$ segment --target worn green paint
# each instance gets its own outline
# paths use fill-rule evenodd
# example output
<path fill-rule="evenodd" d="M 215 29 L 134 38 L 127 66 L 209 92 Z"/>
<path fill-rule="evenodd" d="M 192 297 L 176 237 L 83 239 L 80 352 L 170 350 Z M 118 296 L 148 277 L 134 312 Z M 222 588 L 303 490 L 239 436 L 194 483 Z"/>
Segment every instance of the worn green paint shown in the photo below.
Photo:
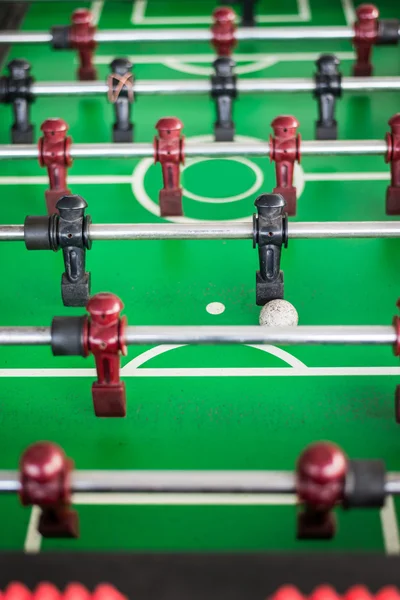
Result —
<path fill-rule="evenodd" d="M 93 414 L 90 394 L 91 378 L 1 378 L 0 423 L 2 434 L 0 468 L 14 468 L 25 445 L 42 438 L 59 442 L 80 468 L 240 468 L 292 469 L 300 449 L 315 439 L 333 439 L 354 457 L 384 457 L 390 470 L 400 470 L 398 426 L 393 421 L 393 395 L 398 377 L 127 377 L 128 415 L 124 420 L 97 420 Z M 122 296 L 131 324 L 257 324 L 258 310 L 254 303 L 257 256 L 249 241 L 161 242 L 97 242 L 88 256 L 94 291 L 110 290 Z M 83 506 L 79 508 L 82 533 L 80 541 L 45 541 L 43 548 L 93 549 L 292 550 L 383 549 L 379 516 L 371 511 L 339 514 L 340 531 L 335 541 L 316 545 L 294 541 L 294 507 L 119 507 Z M 389 324 L 400 289 L 398 283 L 400 242 L 396 240 L 292 241 L 283 256 L 287 297 L 298 309 L 301 324 Z M 22 244 L 0 244 L 3 283 L 1 306 L 3 324 L 49 324 L 53 315 L 81 314 L 81 310 L 64 308 L 60 302 L 61 254 L 27 252 Z M 298 220 L 384 220 L 385 181 L 361 182 L 308 182 L 299 201 Z M 271 119 L 279 113 L 293 113 L 299 118 L 304 139 L 312 139 L 316 107 L 308 95 L 242 96 L 235 107 L 237 134 L 268 139 Z M 164 97 L 139 98 L 133 108 L 137 141 L 151 141 L 157 118 L 174 113 L 184 121 L 186 136 L 210 135 L 215 110 L 208 97 Z M 59 116 L 68 121 L 75 142 L 108 142 L 113 113 L 105 99 L 39 99 L 31 109 L 36 128 L 46 117 Z M 246 367 L 288 367 L 284 362 L 262 351 L 244 347 L 208 348 L 185 347 L 155 358 L 141 368 Z M 383 138 L 388 118 L 399 109 L 398 95 L 391 93 L 346 96 L 337 106 L 342 138 Z M 194 193 L 219 198 L 245 192 L 254 182 L 254 172 L 238 162 L 217 160 L 190 165 L 182 176 L 185 188 Z M 160 220 L 135 201 L 130 184 L 70 186 L 87 199 L 94 222 L 156 222 Z M 389 348 L 300 348 L 287 349 L 308 366 L 398 366 Z M 26 215 L 44 213 L 43 185 L 2 186 L 2 223 L 21 223 Z M 74 78 L 73 53 L 53 52 L 44 47 L 14 47 L 9 56 L 31 59 L 37 80 Z M 92 367 L 92 359 L 52 358 L 48 348 L 0 349 L 0 368 L 41 368 Z M 22 548 L 29 514 L 14 498 L 0 498 L 2 531 L 0 548 Z M 251 216 L 255 194 L 238 202 L 213 204 L 184 199 L 186 215 L 198 219 L 237 219 Z M 317 158 L 304 158 L 304 172 L 388 171 L 383 158 Z M 111 45 L 100 48 L 97 55 L 210 53 L 207 44 Z M 74 2 L 32 6 L 22 27 L 39 30 L 68 20 Z M 283 44 L 243 43 L 239 52 L 286 52 L 351 51 L 347 41 L 321 43 Z M 70 170 L 71 175 L 132 175 L 138 161 L 78 161 Z M 149 16 L 169 14 L 207 15 L 214 5 L 211 0 L 189 4 L 151 0 Z M 314 69 L 312 61 L 287 62 L 252 73 L 251 77 L 310 76 Z M 311 0 L 312 24 L 345 24 L 339 0 L 322 4 Z M 130 3 L 106 2 L 99 27 L 129 27 Z M 376 74 L 399 74 L 399 53 L 395 48 L 375 48 Z M 136 65 L 137 79 L 192 77 L 161 64 Z M 0 176 L 45 175 L 37 164 L 27 162 L 0 162 Z M 144 180 L 145 190 L 155 202 L 161 179 L 158 167 L 151 166 Z M 262 11 L 273 13 L 295 13 L 295 0 L 260 3 Z M 274 178 L 273 166 L 261 159 L 253 161 L 264 173 L 263 192 L 272 189 Z M 0 140 L 8 142 L 9 108 L 1 107 Z M 220 316 L 209 315 L 204 308 L 211 301 L 224 302 L 227 310 Z M 382 16 L 392 16 L 392 0 L 381 2 Z M 148 348 L 131 348 L 124 364 Z M 100 77 L 106 77 L 107 65 L 99 65 Z M 348 59 L 342 66 L 345 74 L 351 72 Z"/>

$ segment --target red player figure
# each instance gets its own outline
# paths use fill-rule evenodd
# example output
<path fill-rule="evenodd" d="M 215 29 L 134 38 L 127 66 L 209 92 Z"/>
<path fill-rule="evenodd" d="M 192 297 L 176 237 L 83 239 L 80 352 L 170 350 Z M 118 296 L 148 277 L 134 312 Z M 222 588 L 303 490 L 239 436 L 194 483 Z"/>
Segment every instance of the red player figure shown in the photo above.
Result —
<path fill-rule="evenodd" d="M 21 485 L 20 498 L 22 505 L 38 505 L 42 510 L 38 530 L 43 537 L 78 537 L 79 527 L 77 513 L 70 509 L 71 498 L 70 489 L 70 474 L 73 467 L 73 462 L 67 458 L 62 449 L 56 445 L 48 442 L 39 442 L 29 447 L 22 456 L 20 462 L 20 479 Z"/>
<path fill-rule="evenodd" d="M 38 143 L 39 155 L 39 165 L 47 168 L 49 179 L 50 189 L 45 192 L 46 205 L 48 214 L 52 214 L 56 212 L 56 203 L 62 196 L 71 194 L 66 182 L 67 174 L 67 167 L 72 166 L 72 159 L 69 153 L 71 142 L 71 138 L 67 135 L 68 125 L 61 119 L 55 118 L 45 120 L 41 126 L 43 134 Z"/>
<path fill-rule="evenodd" d="M 158 133 L 154 140 L 155 162 L 160 162 L 162 169 L 163 182 L 164 186 L 160 191 L 159 195 L 160 213 L 161 216 L 183 216 L 182 201 L 182 190 L 180 186 L 180 164 L 184 164 L 184 136 L 180 135 L 184 124 L 178 118 L 172 117 L 167 117 L 159 120 L 156 125 Z"/>
<path fill-rule="evenodd" d="M 320 442 L 308 446 L 300 456 L 297 465 L 296 473 L 297 477 L 296 484 L 298 499 L 304 505 L 298 516 L 298 539 L 331 539 L 335 532 L 335 519 L 331 511 L 338 502 L 342 500 L 344 489 L 344 482 L 347 469 L 347 460 L 341 449 L 332 443 Z"/>
<path fill-rule="evenodd" d="M 69 31 L 69 40 L 71 47 L 78 50 L 80 65 L 77 73 L 79 80 L 97 80 L 97 73 L 93 63 L 93 55 L 97 45 L 94 39 L 96 28 L 92 24 L 93 16 L 89 10 L 81 8 L 74 11 L 72 17 L 72 24 Z"/>
<path fill-rule="evenodd" d="M 87 307 L 90 317 L 84 337 L 87 354 L 93 353 L 95 359 L 98 379 L 92 386 L 92 393 L 95 415 L 101 417 L 126 417 L 126 403 L 125 384 L 120 381 L 120 354 L 126 355 L 127 351 L 124 341 L 124 333 L 126 325 L 126 317 L 119 317 L 124 305 L 118 297 L 110 293 L 98 293 L 89 300 Z"/>
<path fill-rule="evenodd" d="M 294 163 L 300 160 L 300 135 L 296 132 L 299 124 L 296 118 L 292 116 L 279 116 L 272 121 L 271 125 L 274 132 L 274 136 L 270 135 L 270 160 L 275 162 L 277 185 L 273 190 L 274 193 L 282 194 L 286 202 L 288 215 L 292 216 L 296 215 L 297 203 L 296 189 L 293 185 Z"/>
<path fill-rule="evenodd" d="M 396 341 L 393 348 L 394 354 L 396 357 L 400 357 L 400 317 L 396 315 L 393 320 L 393 325 L 396 331 Z M 400 385 L 397 384 L 395 392 L 395 418 L 397 423 L 400 423 Z M 400 309 L 400 298 L 395 305 Z"/>
<path fill-rule="evenodd" d="M 379 20 L 379 11 L 373 4 L 362 4 L 356 9 L 357 20 L 354 25 L 354 34 L 353 43 L 356 53 L 356 62 L 353 67 L 353 76 L 368 76 L 372 75 L 373 68 L 370 61 L 372 52 L 372 47 L 376 42 L 378 37 L 379 27 L 378 18 Z"/>
<path fill-rule="evenodd" d="M 390 163 L 391 173 L 391 184 L 388 186 L 386 196 L 386 213 L 389 215 L 400 215 L 400 112 L 391 118 L 388 122 L 391 128 L 391 132 L 386 134 L 386 140 L 388 148 L 385 158 L 385 162 Z"/>
<path fill-rule="evenodd" d="M 63 591 L 58 588 L 53 584 L 46 581 L 40 583 L 34 588 L 32 592 L 25 585 L 18 582 L 12 582 L 8 584 L 4 591 L 0 592 L 0 597 L 4 600 L 128 600 L 113 586 L 105 583 L 97 585 L 93 592 L 83 585 L 79 583 L 69 583 Z M 386 600 L 397 600 L 388 597 Z"/>
<path fill-rule="evenodd" d="M 211 42 L 216 51 L 218 57 L 227 57 L 231 56 L 233 50 L 237 43 L 235 36 L 236 28 L 235 24 L 236 16 L 235 12 L 229 7 L 217 7 L 213 12 L 213 17 L 214 23 L 211 28 L 212 36 L 212 40 Z"/>
<path fill-rule="evenodd" d="M 32 600 L 32 595 L 30 591 L 24 584 L 14 581 L 7 585 L 6 589 L 1 594 L 1 598 L 5 600 Z"/>

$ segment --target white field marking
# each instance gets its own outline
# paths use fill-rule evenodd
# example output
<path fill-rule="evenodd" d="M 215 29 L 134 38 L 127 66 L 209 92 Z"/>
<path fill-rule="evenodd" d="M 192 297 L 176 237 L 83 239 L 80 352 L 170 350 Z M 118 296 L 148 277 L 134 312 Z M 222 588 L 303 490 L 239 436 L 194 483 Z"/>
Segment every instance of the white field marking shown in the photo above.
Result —
<path fill-rule="evenodd" d="M 303 22 L 307 22 L 312 20 L 311 11 L 310 7 L 309 0 L 297 0 L 298 10 L 299 16 L 301 21 Z"/>
<path fill-rule="evenodd" d="M 280 506 L 295 505 L 297 501 L 294 495 L 263 494 L 247 495 L 223 494 L 144 494 L 127 494 L 107 493 L 101 494 L 89 493 L 72 494 L 72 505 L 130 506 L 138 505 L 189 506 L 226 506 L 230 505 L 243 506 L 259 505 L 268 506 Z M 33 506 L 24 544 L 24 552 L 29 553 L 39 553 L 41 549 L 42 537 L 37 531 L 37 527 L 41 512 L 39 507 Z"/>
<path fill-rule="evenodd" d="M 154 347 L 140 354 L 126 364 L 121 370 L 121 374 L 129 373 L 137 369 L 141 366 L 146 363 L 153 358 L 175 349 L 184 347 L 184 344 L 178 345 L 172 345 L 162 344 Z"/>
<path fill-rule="evenodd" d="M 189 494 L 149 494 L 145 493 L 133 494 L 129 494 L 107 493 L 103 494 L 91 493 L 77 493 L 72 496 L 72 503 L 75 505 L 201 505 L 212 505 L 216 506 L 221 505 L 235 505 L 239 506 L 254 505 L 291 505 L 296 504 L 296 496 L 287 494 L 213 494 L 203 494 L 199 493 Z"/>
<path fill-rule="evenodd" d="M 112 185 L 117 184 L 131 184 L 132 180 L 132 175 L 125 176 L 113 175 L 93 175 L 79 176 L 73 175 L 68 177 L 68 182 L 71 184 L 82 184 L 101 185 L 108 184 Z M 48 185 L 49 180 L 47 176 L 0 176 L 0 185 Z"/>
<path fill-rule="evenodd" d="M 341 0 L 341 2 L 347 26 L 352 26 L 356 20 L 356 14 L 353 2 L 352 0 Z"/>
<path fill-rule="evenodd" d="M 327 173 L 309 173 L 303 172 L 304 181 L 308 182 L 337 181 L 385 181 L 390 179 L 390 172 L 349 172 Z M 77 176 L 73 175 L 68 177 L 69 184 L 88 184 L 93 185 L 97 184 L 101 185 L 108 184 L 112 185 L 117 184 L 132 184 L 133 174 L 125 176 L 113 175 L 91 175 Z M 0 176 L 0 185 L 44 185 L 48 184 L 48 176 Z"/>
<path fill-rule="evenodd" d="M 178 348 L 186 347 L 185 343 L 180 345 L 159 345 L 141 354 L 125 365 L 121 370 L 121 374 L 124 375 L 136 370 L 141 366 L 149 361 L 153 358 L 174 350 Z M 280 359 L 287 364 L 292 367 L 307 369 L 306 365 L 284 349 L 269 345 L 259 345 L 245 344 L 247 346 L 274 356 Z"/>
<path fill-rule="evenodd" d="M 210 15 L 206 16 L 160 17 L 146 17 L 146 13 L 148 0 L 134 0 L 130 20 L 133 25 L 171 25 L 212 24 L 212 19 Z M 257 23 L 302 22 L 311 21 L 311 13 L 309 4 L 309 0 L 297 0 L 298 14 L 279 14 L 275 15 L 257 14 Z"/>
<path fill-rule="evenodd" d="M 215 58 L 214 54 L 193 54 L 189 55 L 176 55 L 133 55 L 128 58 L 134 64 L 161 64 L 176 71 L 196 75 L 208 77 L 213 73 L 212 63 Z M 309 61 L 315 61 L 323 52 L 316 53 L 314 52 L 300 53 L 279 53 L 269 54 L 263 53 L 241 54 L 235 54 L 235 60 L 237 64 L 235 71 L 238 75 L 248 74 L 268 68 L 280 62 Z M 94 61 L 97 64 L 109 64 L 114 56 L 106 56 L 95 56 Z M 350 60 L 354 59 L 354 52 L 339 52 L 335 55 L 341 60 Z M 205 67 L 199 65 L 199 63 L 206 63 Z M 241 61 L 249 64 L 240 65 Z"/>
<path fill-rule="evenodd" d="M 154 163 L 153 158 L 146 158 L 139 161 L 132 174 L 132 189 L 133 195 L 140 204 L 150 213 L 158 217 L 160 216 L 160 211 L 159 204 L 154 201 L 148 194 L 145 188 L 145 178 L 149 169 Z M 294 184 L 297 189 L 297 196 L 299 199 L 304 189 L 304 181 L 303 170 L 300 164 L 296 162 L 294 166 Z M 178 223 L 190 223 L 199 221 L 200 220 L 187 217 L 164 217 L 167 221 Z M 193 142 L 208 142 L 213 141 L 213 136 L 209 135 L 203 135 L 186 138 Z M 237 135 L 234 139 L 238 142 L 264 141 L 259 138 Z M 245 221 L 252 220 L 252 215 L 235 219 L 227 219 L 226 222 Z M 248 164 L 253 162 L 246 159 L 239 159 L 244 164 Z M 262 181 L 255 182 L 261 186 L 264 181 L 263 174 L 261 170 Z M 223 160 L 237 160 L 237 157 L 228 157 Z M 243 197 L 249 196 L 253 191 L 253 187 Z M 221 158 L 210 158 L 206 160 L 221 160 Z M 252 167 L 255 172 L 257 170 Z"/>
<path fill-rule="evenodd" d="M 24 553 L 39 553 L 41 546 L 42 537 L 38 531 L 39 520 L 41 515 L 41 509 L 37 506 L 33 506 L 31 510 L 30 517 L 24 543 Z"/>
<path fill-rule="evenodd" d="M 303 52 L 261 53 L 234 53 L 235 62 L 248 62 L 260 60 L 272 60 L 276 63 L 283 62 L 304 62 L 315 61 L 323 54 L 328 52 L 322 50 L 318 52 Z M 126 57 L 134 64 L 164 64 L 165 60 L 177 61 L 187 63 L 206 63 L 210 64 L 215 58 L 215 54 L 210 53 L 200 54 L 176 54 L 172 55 L 164 54 L 149 54 L 151 55 L 141 54 L 133 55 Z M 108 65 L 115 57 L 115 55 L 100 55 L 96 54 L 93 60 L 95 64 L 103 64 Z M 334 55 L 341 60 L 352 60 L 356 57 L 353 51 L 346 52 L 338 52 Z"/>
<path fill-rule="evenodd" d="M 225 308 L 226 308 L 224 304 L 219 302 L 212 302 L 208 304 L 207 303 L 206 310 L 207 312 L 212 315 L 218 315 L 222 314 L 225 310 Z"/>
<path fill-rule="evenodd" d="M 375 367 L 285 367 L 269 368 L 257 367 L 232 368 L 228 367 L 200 368 L 131 368 L 124 371 L 125 367 L 120 371 L 123 377 L 151 378 L 174 377 L 178 378 L 187 377 L 285 377 L 362 376 L 400 376 L 400 367 Z M 9 369 L 0 369 L 0 378 L 80 378 L 96 378 L 96 369 L 72 368 L 61 368 L 57 369 L 47 368 L 11 368 Z"/>
<path fill-rule="evenodd" d="M 227 159 L 244 165 L 250 168 L 254 172 L 255 178 L 255 182 L 249 189 L 242 193 L 233 196 L 217 197 L 219 198 L 202 196 L 188 191 L 187 189 L 183 187 L 183 195 L 192 200 L 207 203 L 217 204 L 240 201 L 257 192 L 263 184 L 264 180 L 263 172 L 257 164 L 250 160 L 245 158 L 235 156 Z M 212 160 L 218 160 L 217 158 L 197 157 L 188 159 L 181 169 L 181 174 L 190 167 L 194 165 Z M 228 160 L 225 158 L 220 158 L 219 160 Z M 202 140 L 206 142 L 211 140 Z"/>
<path fill-rule="evenodd" d="M 380 510 L 380 515 L 384 545 L 386 553 L 390 555 L 396 555 L 400 554 L 400 543 L 398 523 L 393 496 L 387 496 L 384 507 Z"/>
<path fill-rule="evenodd" d="M 282 348 L 270 345 L 259 345 L 249 344 L 248 346 L 255 349 L 259 350 L 272 355 L 280 359 L 285 362 L 289 365 L 294 368 L 307 369 L 307 366 L 305 364 L 290 353 L 282 349 Z"/>
<path fill-rule="evenodd" d="M 104 5 L 104 0 L 93 0 L 91 4 L 90 9 L 91 12 L 93 17 L 92 21 L 93 25 L 97 26 L 99 22 L 102 12 Z"/>
<path fill-rule="evenodd" d="M 163 505 L 198 506 L 292 506 L 297 504 L 297 496 L 290 494 L 250 494 L 246 495 L 230 494 L 149 494 L 142 493 L 138 494 L 129 494 L 107 493 L 102 494 L 90 493 L 79 493 L 72 496 L 72 504 L 76 506 L 80 505 L 113 506 Z M 394 506 L 393 498 L 391 496 L 386 499 L 385 507 L 380 511 L 380 517 L 386 554 L 400 554 L 400 546 L 397 521 Z M 24 552 L 39 553 L 41 548 L 42 537 L 36 530 L 41 511 L 38 506 L 33 506 L 24 545 Z"/>
<path fill-rule="evenodd" d="M 22 377 L 64 377 L 67 370 L 70 377 L 93 377 L 97 375 L 95 369 L 0 369 L 0 377 L 11 377 L 15 376 Z M 139 354 L 121 369 L 121 376 L 135 376 L 136 373 L 146 370 L 138 368 L 155 357 L 185 346 L 186 345 L 159 345 Z M 275 356 L 293 368 L 307 369 L 306 365 L 288 352 L 280 348 L 270 345 L 247 345 L 250 347 Z M 156 369 L 156 370 L 164 373 L 165 369 Z M 50 370 L 53 374 L 49 374 Z M 34 375 L 30 375 L 33 371 Z M 15 372 L 18 371 L 18 376 Z"/>
<path fill-rule="evenodd" d="M 176 71 L 188 74 L 208 77 L 214 73 L 212 66 L 201 66 L 184 62 L 174 59 L 168 59 L 164 61 L 164 66 Z M 235 75 L 243 75 L 266 69 L 276 64 L 278 62 L 272 57 L 266 57 L 265 59 L 251 62 L 252 63 L 241 65 L 236 65 L 235 70 Z"/>
<path fill-rule="evenodd" d="M 307 182 L 332 181 L 385 181 L 390 179 L 390 173 L 388 172 L 351 172 L 329 173 L 304 173 L 304 180 Z"/>

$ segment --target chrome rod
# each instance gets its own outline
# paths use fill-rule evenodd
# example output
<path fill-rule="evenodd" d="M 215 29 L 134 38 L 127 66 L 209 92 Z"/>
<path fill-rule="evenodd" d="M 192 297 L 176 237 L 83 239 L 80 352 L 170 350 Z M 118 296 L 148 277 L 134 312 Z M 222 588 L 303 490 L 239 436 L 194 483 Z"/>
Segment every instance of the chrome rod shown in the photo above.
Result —
<path fill-rule="evenodd" d="M 210 94 L 212 89 L 211 81 L 207 79 L 185 80 L 134 80 L 134 93 L 139 95 L 174 94 Z M 258 79 L 242 78 L 237 80 L 237 89 L 239 93 L 263 93 L 286 92 L 313 92 L 315 88 L 315 82 L 313 78 L 288 78 L 270 79 L 262 78 Z M 83 81 L 57 82 L 48 81 L 33 83 L 31 89 L 34 96 L 59 96 L 76 95 L 80 96 L 105 95 L 108 91 L 107 83 L 100 81 L 87 82 Z M 350 77 L 342 79 L 341 90 L 350 91 L 395 91 L 400 90 L 400 77 Z"/>
<path fill-rule="evenodd" d="M 301 154 L 304 156 L 311 155 L 315 156 L 322 155 L 383 155 L 387 153 L 387 143 L 383 140 L 326 140 L 322 141 L 306 140 L 301 140 Z"/>
<path fill-rule="evenodd" d="M 234 239 L 251 239 L 253 235 L 253 226 L 251 222 L 220 222 L 179 223 L 122 224 L 90 224 L 89 234 L 92 241 L 103 240 L 165 240 L 170 239 L 181 240 Z M 400 221 L 364 222 L 288 222 L 288 239 L 358 238 L 400 238 Z M 1 227 L 0 229 L 0 242 L 1 240 Z"/>
<path fill-rule="evenodd" d="M 100 494 L 149 494 L 154 495 L 177 494 L 212 494 L 216 495 L 233 494 L 237 495 L 286 494 L 296 494 L 296 471 L 242 470 L 75 470 L 71 472 L 70 485 L 71 494 L 89 493 Z M 20 474 L 17 470 L 0 470 L 0 493 L 19 493 L 21 489 Z M 400 495 L 400 474 L 396 472 L 388 472 L 384 484 L 384 495 Z"/>
<path fill-rule="evenodd" d="M 24 241 L 24 225 L 0 225 L 0 241 Z"/>
<path fill-rule="evenodd" d="M 270 41 L 297 40 L 346 39 L 353 39 L 355 30 L 351 27 L 336 26 L 314 27 L 307 26 L 293 27 L 239 27 L 235 34 L 236 40 L 259 40 Z M 104 43 L 121 42 L 165 42 L 169 41 L 186 42 L 212 41 L 212 31 L 207 28 L 180 29 L 176 28 L 153 28 L 139 30 L 135 29 L 121 30 L 100 30 L 95 33 L 95 41 Z"/>
<path fill-rule="evenodd" d="M 269 328 L 257 326 L 128 326 L 125 335 L 125 341 L 127 345 L 189 344 L 198 345 L 233 344 L 267 344 L 290 345 L 393 345 L 398 340 L 394 326 L 308 326 L 273 328 Z M 51 328 L 34 326 L 0 327 L 0 346 L 45 345 L 51 345 Z"/>
<path fill-rule="evenodd" d="M 72 475 L 72 486 L 75 493 L 83 492 L 94 493 L 220 493 L 250 494 L 269 493 L 295 493 L 295 482 L 293 473 L 284 471 L 180 471 L 173 470 L 165 471 L 156 470 L 152 471 L 144 470 L 142 471 L 75 471 Z"/>
<path fill-rule="evenodd" d="M 296 345 L 392 345 L 396 343 L 397 336 L 393 326 L 307 326 L 274 328 L 254 326 L 128 326 L 125 338 L 127 344 L 138 345 L 183 344 L 203 345 L 226 344 L 263 344 Z"/>
<path fill-rule="evenodd" d="M 8 30 L 10 31 L 0 31 L 0 44 L 15 44 L 20 43 L 24 44 L 47 43 L 52 41 L 53 37 L 50 32 L 30 31 Z"/>
<path fill-rule="evenodd" d="M 364 222 L 360 221 L 352 222 L 288 222 L 288 233 L 289 239 L 321 239 L 332 238 L 336 239 L 355 238 L 396 238 L 400 237 L 400 221 L 378 221 Z"/>
<path fill-rule="evenodd" d="M 51 327 L 29 326 L 2 326 L 0 329 L 0 346 L 42 346 L 51 344 Z"/>
<path fill-rule="evenodd" d="M 133 240 L 216 240 L 235 239 L 239 240 L 252 239 L 253 235 L 253 224 L 249 222 L 238 222 L 209 221 L 205 222 L 185 223 L 157 223 L 89 224 L 89 237 L 92 241 Z M 400 221 L 342 222 L 288 222 L 288 239 L 313 239 L 400 238 Z M 0 241 L 24 241 L 24 225 L 0 225 Z"/>
<path fill-rule="evenodd" d="M 139 224 L 91 224 L 89 230 L 89 236 L 92 241 L 99 240 L 164 240 L 173 239 L 177 240 L 214 239 L 247 239 L 252 238 L 253 232 L 253 227 L 251 222 L 228 222 L 216 222 L 194 223 L 161 223 Z"/>
<path fill-rule="evenodd" d="M 307 26 L 291 27 L 285 26 L 283 27 L 239 27 L 235 34 L 236 40 L 255 40 L 274 41 L 301 40 L 352 39 L 354 35 L 354 28 L 347 26 Z M 212 31 L 208 28 L 165 28 L 99 30 L 94 33 L 94 41 L 102 43 L 125 42 L 198 42 L 202 41 L 209 42 L 212 38 Z M 50 32 L 9 30 L 0 33 L 0 44 L 13 44 L 48 43 L 54 39 Z"/>
<path fill-rule="evenodd" d="M 385 155 L 387 151 L 387 143 L 383 140 L 344 140 L 322 141 L 302 140 L 301 145 L 301 154 L 307 156 L 342 155 Z M 197 142 L 188 140 L 185 145 L 185 156 L 212 156 L 219 157 L 242 156 L 252 156 L 267 157 L 270 153 L 268 141 L 236 142 Z M 154 146 L 150 143 L 134 143 L 120 144 L 105 143 L 101 144 L 72 144 L 69 155 L 73 158 L 133 158 L 140 159 L 154 156 Z M 0 145 L 0 160 L 13 160 L 38 158 L 38 149 L 36 145 L 7 145 Z"/>
<path fill-rule="evenodd" d="M 46 81 L 42 82 L 34 82 L 31 87 L 31 91 L 34 96 L 65 96 L 74 95 L 85 96 L 106 94 L 108 90 L 108 86 L 105 82 L 99 81 L 70 81 L 66 82 L 60 81 Z"/>

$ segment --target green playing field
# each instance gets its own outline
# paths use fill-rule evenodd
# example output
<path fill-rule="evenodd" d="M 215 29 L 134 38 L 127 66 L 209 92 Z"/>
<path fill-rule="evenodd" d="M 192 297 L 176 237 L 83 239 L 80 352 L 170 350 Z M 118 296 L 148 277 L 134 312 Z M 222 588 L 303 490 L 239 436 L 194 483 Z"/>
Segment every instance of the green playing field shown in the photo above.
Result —
<path fill-rule="evenodd" d="M 128 416 L 124 419 L 98 419 L 94 416 L 90 390 L 94 376 L 93 359 L 52 358 L 49 348 L 0 348 L 1 404 L 0 419 L 2 435 L 0 468 L 16 468 L 21 451 L 32 442 L 44 439 L 59 442 L 80 469 L 292 469 L 299 451 L 311 441 L 330 438 L 354 458 L 384 458 L 390 471 L 400 471 L 399 427 L 394 421 L 394 388 L 400 380 L 398 361 L 388 348 L 163 347 L 130 348 L 122 373 L 127 386 Z M 319 543 L 297 542 L 294 535 L 295 509 L 291 498 L 246 498 L 246 505 L 204 505 L 204 498 L 191 505 L 150 505 L 150 498 L 78 496 L 82 538 L 77 541 L 42 541 L 33 529 L 38 512 L 21 508 L 16 497 L 1 497 L 1 549 L 162 550 L 379 550 L 400 553 L 395 503 L 390 501 L 380 515 L 374 511 L 339 513 L 340 530 L 334 541 Z M 249 241 L 154 241 L 150 242 L 96 242 L 87 258 L 92 276 L 92 292 L 112 291 L 122 298 L 130 324 L 256 325 L 259 311 L 255 304 L 255 274 L 258 258 Z M 399 295 L 400 240 L 294 240 L 283 253 L 286 298 L 298 309 L 300 324 L 390 324 Z M 300 194 L 297 221 L 386 220 L 384 196 L 390 173 L 382 157 L 306 157 L 295 173 Z M 159 222 L 157 200 L 161 183 L 160 166 L 146 160 L 77 160 L 70 170 L 69 187 L 87 200 L 94 223 Z M 274 169 L 269 160 L 244 158 L 187 160 L 183 175 L 185 217 L 194 220 L 250 219 L 256 196 L 274 187 Z M 81 314 L 83 310 L 63 307 L 60 296 L 62 254 L 27 251 L 22 243 L 0 244 L 2 270 L 1 325 L 49 325 L 53 315 Z M 131 56 L 137 80 L 208 77 L 213 56 L 208 44 L 110 44 L 99 48 L 96 57 L 100 80 L 107 76 L 113 56 Z M 237 47 L 238 74 L 242 77 L 311 77 L 318 54 L 327 51 L 338 54 L 344 75 L 350 74 L 353 52 L 349 42 L 278 43 L 248 42 Z M 211 0 L 184 3 L 177 0 L 138 0 L 134 2 L 92 2 L 102 29 L 207 23 L 215 3 Z M 243 95 L 235 104 L 236 137 L 268 140 L 271 119 L 280 114 L 293 114 L 298 118 L 303 139 L 313 139 L 317 103 L 307 94 Z M 139 96 L 133 107 L 136 142 L 152 141 L 156 121 L 162 116 L 177 115 L 184 123 L 187 138 L 211 139 L 215 108 L 209 97 Z M 67 120 L 74 142 L 109 142 L 113 114 L 106 98 L 39 98 L 31 108 L 37 138 L 42 120 L 57 116 Z M 45 214 L 46 173 L 34 161 L 0 162 L 1 223 L 22 223 L 27 214 Z M 345 94 L 337 109 L 341 139 L 382 139 L 388 129 L 387 121 L 400 107 L 397 93 Z M 266 24 L 344 25 L 353 11 L 351 0 L 320 2 L 316 0 L 259 0 L 260 19 Z M 29 59 L 36 80 L 73 80 L 76 67 L 73 53 L 55 52 L 44 46 L 14 46 L 9 56 Z M 77 3 L 32 4 L 22 29 L 35 30 L 66 23 Z M 376 75 L 400 74 L 398 48 L 374 48 Z M 1 107 L 0 143 L 9 143 L 10 107 Z M 394 0 L 380 0 L 381 16 L 393 17 Z M 222 314 L 209 314 L 215 301 L 224 305 Z"/>

